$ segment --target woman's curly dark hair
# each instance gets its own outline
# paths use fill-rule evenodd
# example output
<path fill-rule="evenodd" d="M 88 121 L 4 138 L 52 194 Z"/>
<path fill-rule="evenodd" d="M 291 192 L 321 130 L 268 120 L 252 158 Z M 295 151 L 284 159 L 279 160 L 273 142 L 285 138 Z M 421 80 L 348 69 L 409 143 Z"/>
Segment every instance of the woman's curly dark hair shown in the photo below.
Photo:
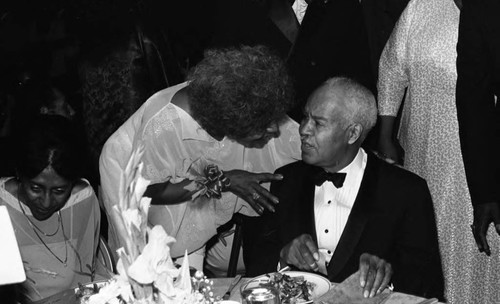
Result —
<path fill-rule="evenodd" d="M 243 46 L 236 48 L 207 50 L 203 60 L 190 71 L 188 77 L 189 82 L 188 91 L 190 102 L 190 108 L 193 118 L 210 134 L 217 136 L 227 136 L 234 139 L 239 139 L 264 132 L 271 123 L 281 121 L 294 102 L 293 90 L 290 77 L 283 61 L 266 47 L 262 46 Z"/>

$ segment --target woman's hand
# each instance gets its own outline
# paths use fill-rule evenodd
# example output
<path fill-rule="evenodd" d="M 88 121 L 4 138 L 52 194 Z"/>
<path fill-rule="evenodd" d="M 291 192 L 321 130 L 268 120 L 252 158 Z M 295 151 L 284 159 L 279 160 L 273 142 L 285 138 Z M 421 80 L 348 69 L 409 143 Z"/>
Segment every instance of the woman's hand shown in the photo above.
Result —
<path fill-rule="evenodd" d="M 242 170 L 233 170 L 229 171 L 224 171 L 225 176 L 230 179 L 230 185 L 228 188 L 229 191 L 248 202 L 259 214 L 263 214 L 264 208 L 272 212 L 275 211 L 274 205 L 278 203 L 278 199 L 262 186 L 260 184 L 282 179 L 284 177 L 280 174 L 262 173 L 253 173 Z"/>
<path fill-rule="evenodd" d="M 379 118 L 379 131 L 377 152 L 378 156 L 387 162 L 392 164 L 396 163 L 400 164 L 401 162 L 400 154 L 398 148 L 393 139 L 394 138 L 393 134 L 396 117 L 394 116 L 390 116 L 380 115 Z"/>
<path fill-rule="evenodd" d="M 473 235 L 477 245 L 480 252 L 484 252 L 487 256 L 491 255 L 490 247 L 487 240 L 487 236 L 490 225 L 493 223 L 497 233 L 500 235 L 500 204 L 494 201 L 486 203 L 474 205 L 473 208 L 474 212 L 473 213 L 474 218 L 473 225 L 471 226 Z"/>

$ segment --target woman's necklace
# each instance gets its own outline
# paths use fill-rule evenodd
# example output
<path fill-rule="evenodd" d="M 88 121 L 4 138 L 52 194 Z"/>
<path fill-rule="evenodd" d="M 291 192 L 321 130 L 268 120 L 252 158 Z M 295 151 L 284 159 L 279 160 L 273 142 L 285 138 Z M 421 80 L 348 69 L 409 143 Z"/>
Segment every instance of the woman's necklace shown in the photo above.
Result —
<path fill-rule="evenodd" d="M 56 231 L 52 233 L 46 233 L 40 228 L 28 217 L 19 200 L 19 198 L 18 197 L 18 202 L 21 209 L 23 213 L 26 217 L 32 229 L 35 229 L 42 233 L 44 236 L 49 237 L 56 235 L 62 225 L 62 221 L 61 216 L 59 210 L 58 213 L 58 222 Z"/>
<path fill-rule="evenodd" d="M 67 237 L 66 239 L 63 223 L 61 217 L 60 211 L 58 211 L 58 227 L 56 231 L 52 234 L 47 234 L 34 224 L 28 216 L 23 208 L 19 198 L 19 189 L 17 189 L 17 197 L 20 208 L 22 212 L 28 221 L 29 224 L 37 237 L 47 250 L 61 263 L 66 267 L 67 265 L 68 254 L 67 241 Z M 65 256 L 64 260 L 60 259 L 48 246 L 43 240 L 36 230 L 38 230 L 44 235 L 47 237 L 54 236 L 59 230 L 59 226 L 62 227 L 62 232 L 65 243 Z"/>

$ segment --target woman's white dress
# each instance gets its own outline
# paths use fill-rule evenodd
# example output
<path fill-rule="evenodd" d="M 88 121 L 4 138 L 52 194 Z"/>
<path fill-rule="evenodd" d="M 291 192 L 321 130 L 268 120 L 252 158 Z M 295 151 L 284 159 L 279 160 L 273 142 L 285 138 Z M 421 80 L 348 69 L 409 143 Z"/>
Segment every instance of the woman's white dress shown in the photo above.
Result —
<path fill-rule="evenodd" d="M 401 16 L 381 56 L 378 87 L 379 93 L 379 115 L 396 116 L 406 89 L 407 89 L 398 138 L 405 152 L 404 167 L 427 180 L 434 202 L 445 280 L 447 300 L 451 303 L 500 303 L 500 238 L 490 229 L 489 241 L 492 248 L 491 258 L 479 253 L 473 238 L 470 227 L 473 218 L 472 207 L 466 180 L 460 146 L 455 99 L 456 73 L 456 49 L 460 11 L 452 0 L 412 0 Z"/>

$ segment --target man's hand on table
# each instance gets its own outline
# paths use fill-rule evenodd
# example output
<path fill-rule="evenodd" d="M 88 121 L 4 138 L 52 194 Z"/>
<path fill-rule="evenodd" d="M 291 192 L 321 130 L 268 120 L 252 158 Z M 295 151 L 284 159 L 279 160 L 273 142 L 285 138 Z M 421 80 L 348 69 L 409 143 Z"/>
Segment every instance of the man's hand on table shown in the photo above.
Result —
<path fill-rule="evenodd" d="M 471 226 L 473 235 L 477 245 L 480 252 L 485 252 L 488 257 L 491 253 L 489 245 L 487 241 L 487 234 L 489 227 L 489 225 L 493 222 L 495 225 L 496 232 L 500 235 L 500 204 L 497 202 L 491 202 L 482 204 L 474 205 L 474 216 L 473 225 Z"/>
<path fill-rule="evenodd" d="M 359 268 L 360 274 L 360 284 L 364 289 L 363 293 L 364 297 L 372 297 L 382 292 L 386 288 L 390 281 L 393 273 L 391 264 L 384 260 L 376 256 L 367 253 L 363 253 L 360 257 L 360 264 Z"/>
<path fill-rule="evenodd" d="M 225 171 L 224 174 L 230 181 L 229 191 L 248 202 L 259 214 L 263 213 L 264 209 L 274 212 L 275 210 L 274 205 L 278 203 L 278 198 L 271 194 L 268 190 L 261 186 L 262 183 L 281 180 L 283 178 L 281 174 L 261 173 L 253 173 L 242 170 L 233 170 L 229 171 Z"/>
<path fill-rule="evenodd" d="M 374 255 L 363 253 L 360 257 L 359 265 L 360 277 L 360 285 L 363 289 L 363 295 L 366 297 L 373 297 L 382 292 L 388 285 L 391 279 L 393 273 L 391 264 L 384 260 Z M 280 261 L 282 265 L 291 265 L 303 271 L 308 271 L 317 272 L 319 269 L 318 263 L 319 259 L 319 254 L 317 246 L 309 234 L 303 234 L 293 240 L 282 248 L 280 255 Z"/>

